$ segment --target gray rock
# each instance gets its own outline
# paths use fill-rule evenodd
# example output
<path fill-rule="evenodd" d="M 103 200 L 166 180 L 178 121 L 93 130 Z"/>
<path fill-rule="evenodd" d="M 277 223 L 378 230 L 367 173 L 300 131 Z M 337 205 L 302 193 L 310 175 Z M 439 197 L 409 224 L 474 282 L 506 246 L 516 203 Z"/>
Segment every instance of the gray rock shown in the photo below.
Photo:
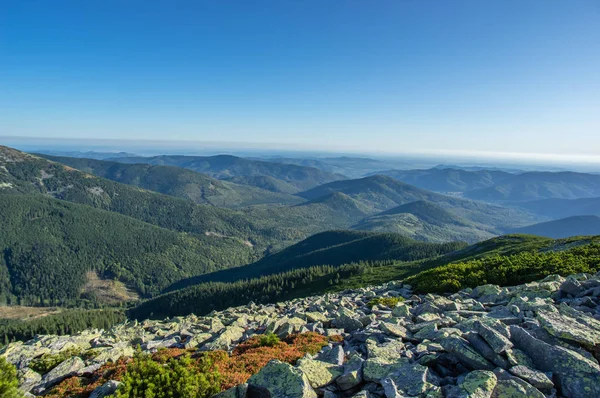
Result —
<path fill-rule="evenodd" d="M 535 387 L 542 390 L 549 390 L 555 387 L 550 378 L 544 373 L 530 368 L 522 365 L 518 365 L 513 367 L 509 369 L 510 373 L 528 382 Z"/>
<path fill-rule="evenodd" d="M 499 380 L 492 396 L 494 398 L 545 398 L 544 394 L 529 384 L 521 380 L 514 378 L 516 379 L 504 380 Z"/>
<path fill-rule="evenodd" d="M 104 398 L 113 394 L 121 383 L 119 381 L 109 380 L 99 387 L 98 387 L 90 394 L 89 398 Z"/>
<path fill-rule="evenodd" d="M 499 354 L 504 352 L 508 349 L 512 348 L 513 344 L 504 336 L 500 333 L 494 329 L 484 324 L 480 321 L 476 321 L 474 324 L 475 329 L 478 333 L 490 346 L 494 351 Z"/>
<path fill-rule="evenodd" d="M 552 372 L 558 382 L 560 394 L 568 398 L 591 397 L 600 397 L 600 366 L 596 363 L 571 350 L 562 347 L 550 345 L 534 337 L 521 327 L 515 326 L 511 326 L 511 333 L 513 341 L 518 348 L 526 353 L 532 360 L 537 369 L 547 372 Z"/>
<path fill-rule="evenodd" d="M 579 295 L 584 290 L 579 281 L 572 279 L 568 279 L 560 285 L 560 291 L 566 294 L 571 294 L 569 295 L 575 296 Z"/>
<path fill-rule="evenodd" d="M 345 332 L 349 333 L 353 331 L 357 330 L 363 327 L 363 325 L 360 321 L 358 315 L 352 311 L 343 309 L 338 315 L 335 319 L 333 319 L 331 323 L 334 327 L 343 329 Z"/>
<path fill-rule="evenodd" d="M 496 375 L 490 371 L 475 370 L 467 374 L 459 385 L 460 389 L 460 396 L 471 398 L 491 398 L 498 381 Z"/>
<path fill-rule="evenodd" d="M 326 347 L 319 353 L 317 358 L 318 360 L 337 365 L 342 365 L 344 362 L 345 353 L 341 345 L 337 345 L 332 348 Z"/>
<path fill-rule="evenodd" d="M 494 351 L 483 338 L 476 333 L 470 332 L 465 335 L 466 339 L 475 350 L 485 358 L 496 365 L 504 369 L 508 369 L 510 365 L 508 361 Z"/>
<path fill-rule="evenodd" d="M 388 334 L 389 335 L 395 337 L 399 337 L 403 339 L 407 339 L 409 337 L 409 333 L 406 328 L 400 325 L 395 324 L 388 322 L 382 322 L 380 325 L 381 330 Z"/>
<path fill-rule="evenodd" d="M 322 387 L 331 383 L 332 382 L 343 373 L 343 367 L 329 363 L 302 357 L 298 362 L 297 366 L 304 374 L 308 378 L 310 385 L 314 388 Z"/>
<path fill-rule="evenodd" d="M 418 364 L 412 364 L 402 360 L 401 366 L 399 366 L 389 375 L 381 381 L 381 383 L 385 390 L 386 396 L 420 396 L 423 394 L 433 386 L 427 381 L 428 375 L 428 368 Z"/>
<path fill-rule="evenodd" d="M 85 364 L 81 358 L 77 357 L 73 357 L 66 360 L 58 365 L 50 371 L 43 377 L 42 382 L 45 389 L 60 382 L 68 377 L 75 375 L 82 369 L 85 367 Z"/>
<path fill-rule="evenodd" d="M 362 369 L 364 361 L 359 355 L 353 355 L 346 363 L 344 366 L 344 370 L 342 375 L 336 379 L 336 383 L 342 391 L 346 391 L 351 389 L 357 386 L 362 383 L 363 378 L 363 374 Z"/>
<path fill-rule="evenodd" d="M 19 389 L 24 392 L 29 392 L 32 388 L 40 383 L 43 377 L 38 373 L 29 368 L 23 368 L 18 371 L 17 375 L 19 382 Z"/>
<path fill-rule="evenodd" d="M 495 366 L 478 353 L 470 346 L 468 342 L 463 339 L 456 336 L 450 336 L 441 340 L 440 343 L 445 350 L 453 354 L 463 363 L 473 370 L 493 370 Z"/>
<path fill-rule="evenodd" d="M 317 395 L 310 385 L 309 381 L 302 371 L 286 363 L 276 360 L 272 360 L 256 374 L 250 377 L 248 381 L 250 394 L 250 386 L 257 386 L 268 390 L 272 397 L 305 398 L 316 398 Z"/>

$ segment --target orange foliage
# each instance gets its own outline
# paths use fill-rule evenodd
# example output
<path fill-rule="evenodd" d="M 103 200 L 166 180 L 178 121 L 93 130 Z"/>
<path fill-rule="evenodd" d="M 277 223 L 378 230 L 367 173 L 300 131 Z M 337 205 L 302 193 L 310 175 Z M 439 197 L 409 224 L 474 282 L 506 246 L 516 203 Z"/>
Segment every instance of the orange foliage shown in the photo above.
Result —
<path fill-rule="evenodd" d="M 342 341 L 335 336 L 331 339 L 310 331 L 309 333 L 291 335 L 274 346 L 260 346 L 260 336 L 252 337 L 238 345 L 233 351 L 231 355 L 224 351 L 211 351 L 198 354 L 196 360 L 200 361 L 205 355 L 211 359 L 215 368 L 221 375 L 222 382 L 221 386 L 223 390 L 247 381 L 250 376 L 256 373 L 270 361 L 274 359 L 293 364 L 307 353 L 315 354 L 330 341 L 337 342 Z M 115 363 L 107 363 L 90 377 L 72 377 L 65 380 L 55 387 L 46 398 L 58 398 L 66 397 L 87 398 L 94 389 L 109 380 L 120 380 L 127 369 L 127 363 L 134 359 L 121 359 Z M 165 363 L 171 358 L 176 358 L 195 350 L 175 349 L 161 349 L 152 355 L 152 359 L 160 363 Z"/>

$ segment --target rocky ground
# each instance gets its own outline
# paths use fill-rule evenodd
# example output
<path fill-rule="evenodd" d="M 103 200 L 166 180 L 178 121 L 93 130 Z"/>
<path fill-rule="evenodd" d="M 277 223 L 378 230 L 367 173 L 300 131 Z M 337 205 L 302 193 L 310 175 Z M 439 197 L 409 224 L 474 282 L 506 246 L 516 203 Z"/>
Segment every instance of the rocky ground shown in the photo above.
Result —
<path fill-rule="evenodd" d="M 162 321 L 129 322 L 107 331 L 92 330 L 73 336 L 41 336 L 24 343 L 13 343 L 3 349 L 0 354 L 17 366 L 22 390 L 31 395 L 41 395 L 52 386 L 69 376 L 92 373 L 106 362 L 133 355 L 135 345 L 151 352 L 161 348 L 183 347 L 201 350 L 229 350 L 252 335 L 271 332 L 283 337 L 292 333 L 312 331 L 325 335 L 343 335 L 343 342 L 330 344 L 317 354 L 300 359 L 295 366 L 274 360 L 243 384 L 221 393 L 219 397 L 394 397 L 600 397 L 600 298 L 600 273 L 596 275 L 550 276 L 538 282 L 507 288 L 490 285 L 465 290 L 447 297 L 436 295 L 413 295 L 410 286 L 395 282 L 379 286 L 268 305 L 250 304 L 201 317 L 191 316 Z M 85 354 L 67 358 L 45 374 L 39 374 L 28 366 L 45 353 L 72 352 Z M 383 305 L 368 305 L 374 298 L 399 297 L 406 299 L 391 308 Z M 93 398 L 108 396 L 119 384 L 112 380 L 93 392 Z"/>

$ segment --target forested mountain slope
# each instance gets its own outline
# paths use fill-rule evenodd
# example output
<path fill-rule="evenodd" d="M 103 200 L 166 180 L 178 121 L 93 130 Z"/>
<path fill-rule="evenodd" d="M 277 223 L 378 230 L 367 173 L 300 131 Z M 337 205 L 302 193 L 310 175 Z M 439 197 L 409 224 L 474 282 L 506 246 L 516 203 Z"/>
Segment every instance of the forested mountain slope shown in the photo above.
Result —
<path fill-rule="evenodd" d="M 88 272 L 93 272 L 103 278 L 121 281 L 142 296 L 152 296 L 179 279 L 246 263 L 255 258 L 255 252 L 240 239 L 185 234 L 157 227 L 123 215 L 38 195 L 0 195 L 0 254 L 0 303 L 7 302 L 34 305 L 54 305 L 74 303 L 83 297 L 94 302 L 93 291 L 82 295 Z"/>
<path fill-rule="evenodd" d="M 476 189 L 486 188 L 499 183 L 513 175 L 504 171 L 492 170 L 476 170 L 472 171 L 460 169 L 448 168 L 433 168 L 421 170 L 389 170 L 377 172 L 376 174 L 389 176 L 406 183 L 421 188 L 437 192 L 448 192 L 462 193 Z"/>
<path fill-rule="evenodd" d="M 342 193 L 360 203 L 370 210 L 371 215 L 386 211 L 398 206 L 417 201 L 425 201 L 433 203 L 445 209 L 453 215 L 476 224 L 477 228 L 494 233 L 503 228 L 525 225 L 539 220 L 539 218 L 522 210 L 506 208 L 444 195 L 418 188 L 386 176 L 377 175 L 354 180 L 345 180 L 329 183 L 298 194 L 306 199 L 313 200 L 335 192 Z"/>
<path fill-rule="evenodd" d="M 409 261 L 437 256 L 443 254 L 464 248 L 466 243 L 456 242 L 438 244 L 419 242 L 401 235 L 389 233 L 379 233 L 356 231 L 327 231 L 312 236 L 273 255 L 264 258 L 252 264 L 226 271 L 221 271 L 193 278 L 175 283 L 169 290 L 175 290 L 189 285 L 211 281 L 228 282 L 283 272 L 298 268 L 304 268 L 316 265 L 331 265 L 335 266 L 353 262 L 390 260 Z"/>
<path fill-rule="evenodd" d="M 218 180 L 209 176 L 186 169 L 173 166 L 155 166 L 147 164 L 130 164 L 82 158 L 59 157 L 44 155 L 40 155 L 48 159 L 100 177 L 172 196 L 188 199 L 200 204 L 210 204 L 222 207 L 241 207 L 250 205 L 270 203 L 291 204 L 296 204 L 303 201 L 295 196 L 272 192 L 260 188 Z"/>
<path fill-rule="evenodd" d="M 600 197 L 600 175 L 571 172 L 528 172 L 521 174 L 515 175 L 491 187 L 467 192 L 465 196 L 472 199 L 491 201 L 526 201 L 555 198 L 558 199 L 571 199 Z"/>
<path fill-rule="evenodd" d="M 471 243 L 490 238 L 495 235 L 488 229 L 480 228 L 477 223 L 470 222 L 431 202 L 425 201 L 417 201 L 393 208 L 387 211 L 366 217 L 352 227 L 352 229 L 382 232 L 395 232 L 418 240 L 430 242 L 446 242 L 452 240 L 459 240 Z"/>
<path fill-rule="evenodd" d="M 128 157 L 114 160 L 125 163 L 143 163 L 155 165 L 165 165 L 181 167 L 209 175 L 216 178 L 223 179 L 234 177 L 250 177 L 263 176 L 275 178 L 295 187 L 296 192 L 312 188 L 318 185 L 346 178 L 343 176 L 325 172 L 314 168 L 295 165 L 252 160 L 228 155 L 220 155 L 207 157 L 195 156 L 162 155 L 154 157 Z M 253 180 L 247 180 L 249 184 Z M 239 180 L 235 182 L 243 182 Z"/>

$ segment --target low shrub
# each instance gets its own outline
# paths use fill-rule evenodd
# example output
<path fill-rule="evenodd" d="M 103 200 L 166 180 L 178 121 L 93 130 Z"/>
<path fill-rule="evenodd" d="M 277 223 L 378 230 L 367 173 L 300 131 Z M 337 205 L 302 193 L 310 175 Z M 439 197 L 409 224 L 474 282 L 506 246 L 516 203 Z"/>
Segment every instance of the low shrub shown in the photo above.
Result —
<path fill-rule="evenodd" d="M 17 398 L 22 396 L 18 389 L 18 384 L 17 373 L 15 367 L 7 361 L 4 357 L 0 357 L 0 397 L 5 398 Z"/>
<path fill-rule="evenodd" d="M 278 336 L 273 333 L 267 333 L 267 334 L 260 336 L 259 343 L 260 341 L 260 346 L 274 347 L 280 343 L 280 338 L 279 340 Z"/>
<path fill-rule="evenodd" d="M 367 304 L 368 308 L 372 308 L 376 305 L 379 306 L 383 306 L 391 308 L 395 307 L 397 304 L 406 300 L 402 297 L 378 297 L 370 300 Z"/>

